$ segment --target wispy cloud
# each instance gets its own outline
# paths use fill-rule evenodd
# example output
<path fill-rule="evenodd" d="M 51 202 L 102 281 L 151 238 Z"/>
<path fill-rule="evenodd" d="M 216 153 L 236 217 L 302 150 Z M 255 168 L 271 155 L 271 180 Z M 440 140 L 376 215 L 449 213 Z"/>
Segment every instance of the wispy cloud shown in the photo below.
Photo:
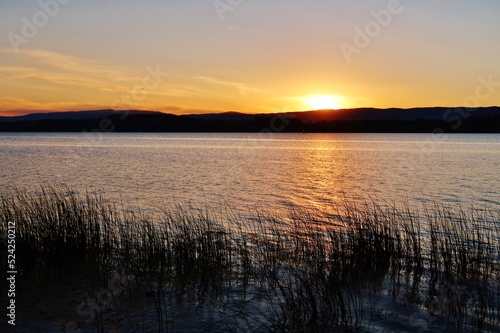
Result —
<path fill-rule="evenodd" d="M 0 75 L 6 76 L 17 79 L 24 79 L 40 81 L 67 86 L 67 85 L 106 91 L 121 91 L 130 89 L 130 85 L 142 79 L 138 76 L 132 75 L 125 70 L 94 61 L 68 55 L 42 50 L 26 49 L 28 50 L 21 50 L 16 54 L 17 66 L 4 66 L 0 67 Z M 0 54 L 12 54 L 12 50 L 4 48 L 0 50 Z"/>
<path fill-rule="evenodd" d="M 15 55 L 11 49 L 1 48 L 0 54 L 14 55 L 16 66 L 0 66 L 0 77 L 5 76 L 13 79 L 39 81 L 64 86 L 70 86 L 108 92 L 117 92 L 128 93 L 135 87 L 142 84 L 145 72 L 136 75 L 132 74 L 128 70 L 99 62 L 82 58 L 44 50 L 32 49 L 21 50 Z M 148 95 L 162 97 L 186 97 L 191 98 L 210 95 L 207 91 L 193 85 L 162 82 L 161 88 L 152 91 L 148 91 Z M 248 91 L 249 87 L 239 84 L 236 88 L 242 91 Z M 225 83 L 212 78 L 206 78 L 221 84 Z"/>
<path fill-rule="evenodd" d="M 242 95 L 244 95 L 248 93 L 256 93 L 261 92 L 261 90 L 256 88 L 250 87 L 243 83 L 226 81 L 217 78 L 206 76 L 197 76 L 196 79 L 202 80 L 211 83 L 221 85 L 229 86 L 234 88 Z"/>
<path fill-rule="evenodd" d="M 25 99 L 10 100 L 8 95 L 0 93 L 0 111 L 12 110 L 16 112 L 26 110 L 49 110 L 84 109 L 95 107 L 101 108 L 106 105 L 113 105 L 116 99 L 122 100 L 123 96 L 130 97 L 133 91 L 143 84 L 145 76 L 150 75 L 146 69 L 142 72 L 133 69 L 123 68 L 94 60 L 40 49 L 24 49 L 15 54 L 11 49 L 0 48 L 0 54 L 4 59 L 0 65 L 0 79 L 10 91 L 16 91 L 21 87 L 24 93 L 14 95 Z M 244 95 L 262 93 L 262 91 L 240 82 L 233 82 L 210 76 L 172 76 L 162 82 L 154 89 L 147 91 L 147 100 L 129 101 L 129 97 L 123 107 L 129 107 L 133 101 L 139 107 L 146 108 L 156 105 L 163 109 L 164 101 L 188 105 L 197 100 L 211 101 L 228 99 L 224 90 L 229 90 L 234 95 L 233 89 L 237 94 Z M 40 96 L 44 96 L 43 100 L 52 100 L 52 103 L 41 103 Z M 68 103 L 61 100 L 71 100 L 75 103 Z M 180 109 L 175 113 L 182 113 L 185 111 Z M 90 96 L 93 100 L 84 100 Z"/>
<path fill-rule="evenodd" d="M 122 91 L 127 89 L 127 86 L 121 84 L 113 83 L 106 79 L 92 76 L 85 76 L 75 75 L 72 73 L 63 73 L 28 67 L 19 67 L 15 66 L 9 67 L 2 66 L 0 69 L 0 76 L 6 76 L 15 79 L 19 79 L 40 81 L 65 86 L 74 86 L 82 88 L 89 88 L 107 91 Z"/>
<path fill-rule="evenodd" d="M 79 73 L 87 75 L 99 76 L 118 81 L 126 80 L 127 81 L 134 78 L 132 75 L 127 75 L 124 69 L 113 66 L 92 60 L 87 59 L 50 51 L 37 49 L 24 49 L 15 54 L 18 57 L 30 60 L 35 65 L 44 65 L 44 68 L 49 68 L 52 70 L 58 70 L 70 73 Z M 13 54 L 12 50 L 8 48 L 0 48 L 0 53 L 5 54 Z"/>
<path fill-rule="evenodd" d="M 90 110 L 103 108 L 103 105 L 91 103 L 71 102 L 42 102 L 27 100 L 27 99 L 8 97 L 0 97 L 0 116 L 15 116 L 38 112 L 63 111 L 67 111 Z"/>
<path fill-rule="evenodd" d="M 67 111 L 94 110 L 108 108 L 109 106 L 96 103 L 63 102 L 49 102 L 51 103 L 33 101 L 21 98 L 5 97 L 0 97 L 0 116 L 18 116 L 33 113 L 44 112 Z M 155 110 L 167 113 L 182 114 L 187 114 L 210 113 L 220 112 L 220 110 L 201 109 L 193 108 L 188 108 L 176 106 L 164 106 L 153 107 L 149 107 L 150 110 Z"/>
<path fill-rule="evenodd" d="M 215 113 L 220 112 L 220 110 L 200 109 L 193 108 L 189 108 L 174 106 L 165 106 L 158 108 L 159 111 L 167 113 L 182 114 L 194 114 L 211 113 Z"/>

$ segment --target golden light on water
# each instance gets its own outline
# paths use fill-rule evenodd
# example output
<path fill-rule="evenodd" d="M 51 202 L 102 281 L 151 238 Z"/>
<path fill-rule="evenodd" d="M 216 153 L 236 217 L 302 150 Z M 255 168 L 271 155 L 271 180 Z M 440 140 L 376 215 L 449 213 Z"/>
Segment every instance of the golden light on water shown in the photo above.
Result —
<path fill-rule="evenodd" d="M 341 98 L 337 96 L 331 95 L 311 95 L 303 98 L 303 102 L 307 105 L 307 107 L 313 110 L 339 109 L 345 108 L 344 107 L 341 102 Z"/>

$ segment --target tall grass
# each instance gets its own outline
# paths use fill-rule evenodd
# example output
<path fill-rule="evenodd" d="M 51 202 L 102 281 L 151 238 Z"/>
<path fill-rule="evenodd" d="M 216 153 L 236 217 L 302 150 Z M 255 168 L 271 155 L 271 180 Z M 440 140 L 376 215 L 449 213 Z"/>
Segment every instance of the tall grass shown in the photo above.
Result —
<path fill-rule="evenodd" d="M 256 215 L 250 220 L 206 208 L 174 207 L 154 216 L 117 209 L 104 198 L 86 193 L 81 196 L 72 191 L 46 188 L 36 193 L 19 191 L 2 195 L 0 203 L 0 241 L 7 244 L 7 221 L 16 221 L 16 260 L 19 266 L 19 284 L 35 286 L 42 280 L 81 284 L 83 279 L 94 289 L 104 287 L 118 267 L 133 282 L 127 286 L 127 296 L 154 308 L 155 320 L 159 333 L 182 328 L 175 318 L 175 308 L 188 306 L 205 315 L 204 324 L 244 331 L 328 332 L 332 330 L 348 331 L 381 325 L 390 328 L 385 313 L 409 319 L 413 315 L 425 313 L 425 330 L 500 331 L 500 212 L 494 209 L 452 209 L 436 205 L 418 211 L 407 206 L 402 208 L 383 208 L 373 203 L 360 207 L 349 204 L 337 208 L 336 213 L 327 215 L 296 209 L 283 216 Z M 99 331 L 104 331 L 106 313 L 102 312 L 94 327 Z M 0 254 L 5 262 L 7 246 L 2 244 Z"/>

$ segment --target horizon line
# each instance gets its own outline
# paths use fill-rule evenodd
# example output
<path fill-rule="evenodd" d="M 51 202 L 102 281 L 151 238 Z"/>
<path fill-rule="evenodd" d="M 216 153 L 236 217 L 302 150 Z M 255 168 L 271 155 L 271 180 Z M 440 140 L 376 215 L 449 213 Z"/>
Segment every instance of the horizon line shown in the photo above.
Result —
<path fill-rule="evenodd" d="M 144 109 L 119 109 L 105 108 L 93 109 L 71 110 L 49 110 L 3 111 L 5 110 L 0 111 L 0 117 L 9 118 L 19 117 L 40 114 L 69 113 L 92 112 L 103 112 L 107 111 L 112 112 L 153 112 L 181 116 L 200 115 L 221 114 L 234 113 L 238 114 L 255 115 L 271 114 L 290 113 L 318 112 L 331 111 L 344 111 L 365 109 L 382 110 L 389 110 L 394 109 L 403 110 L 426 109 L 473 109 L 496 108 L 500 108 L 500 105 L 492 105 L 488 106 L 480 106 L 476 107 L 466 106 L 425 106 L 403 107 L 377 107 L 371 106 L 330 109 L 293 110 L 269 112 L 252 112 L 233 110 L 204 110 L 194 109 L 190 112 L 175 113 L 167 111 Z M 21 114 L 10 115 L 8 113 L 19 112 Z"/>

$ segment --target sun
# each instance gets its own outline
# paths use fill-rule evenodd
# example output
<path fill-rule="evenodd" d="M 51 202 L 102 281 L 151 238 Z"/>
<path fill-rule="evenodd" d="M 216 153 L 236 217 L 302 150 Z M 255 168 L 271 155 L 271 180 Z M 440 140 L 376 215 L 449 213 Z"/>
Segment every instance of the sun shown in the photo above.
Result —
<path fill-rule="evenodd" d="M 313 110 L 335 109 L 339 109 L 344 108 L 340 102 L 340 98 L 338 96 L 330 95 L 310 95 L 312 96 L 307 96 L 303 98 L 303 102 L 309 107 Z"/>

